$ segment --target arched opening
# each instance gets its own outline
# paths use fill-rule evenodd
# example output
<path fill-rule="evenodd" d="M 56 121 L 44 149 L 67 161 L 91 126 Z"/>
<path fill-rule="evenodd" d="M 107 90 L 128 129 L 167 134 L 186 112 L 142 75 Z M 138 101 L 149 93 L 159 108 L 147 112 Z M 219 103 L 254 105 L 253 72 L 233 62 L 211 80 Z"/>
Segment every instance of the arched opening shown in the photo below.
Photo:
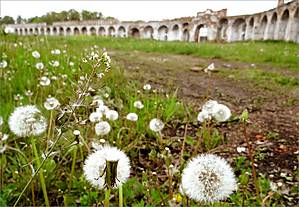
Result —
<path fill-rule="evenodd" d="M 179 40 L 179 26 L 180 25 L 176 24 L 172 27 L 171 34 L 171 38 L 168 39 L 175 40 Z"/>
<path fill-rule="evenodd" d="M 190 38 L 189 30 L 188 29 L 184 29 L 183 34 L 182 40 L 188 42 Z"/>
<path fill-rule="evenodd" d="M 59 35 L 62 36 L 64 35 L 64 29 L 65 28 L 61 27 L 59 29 Z"/>
<path fill-rule="evenodd" d="M 16 34 L 18 34 L 18 29 L 16 27 L 14 30 L 15 35 Z"/>
<path fill-rule="evenodd" d="M 46 33 L 47 35 L 51 35 L 51 29 L 48 27 L 47 26 Z"/>
<path fill-rule="evenodd" d="M 40 34 L 43 35 L 45 34 L 44 28 L 41 28 L 40 30 Z"/>
<path fill-rule="evenodd" d="M 28 29 L 26 27 L 24 30 L 24 34 L 27 35 L 28 35 Z"/>
<path fill-rule="evenodd" d="M 245 39 L 245 35 L 246 25 L 245 20 L 243 18 L 239 18 L 235 20 L 232 26 L 232 33 L 231 40 L 234 41 L 241 41 Z"/>
<path fill-rule="evenodd" d="M 247 35 L 246 33 L 246 39 L 252 40 L 253 39 L 254 29 L 254 17 L 250 17 L 252 18 L 250 19 L 247 27 L 247 33 L 246 31 Z"/>
<path fill-rule="evenodd" d="M 53 27 L 53 31 L 52 29 L 53 33 L 53 35 L 57 35 L 57 28 L 55 27 Z"/>
<path fill-rule="evenodd" d="M 266 29 L 268 21 L 266 14 L 262 19 L 260 25 L 260 29 L 259 29 L 260 31 L 260 35 L 259 39 L 263 40 L 267 39 L 267 36 L 265 32 L 266 32 Z"/>
<path fill-rule="evenodd" d="M 104 36 L 106 33 L 105 28 L 104 27 L 100 27 L 98 31 L 98 33 L 100 36 Z"/>
<path fill-rule="evenodd" d="M 66 31 L 66 35 L 71 35 L 71 28 L 69 27 L 67 27 Z"/>
<path fill-rule="evenodd" d="M 153 34 L 154 30 L 152 26 L 146 26 L 144 29 L 144 34 L 143 35 L 145 39 L 153 39 Z"/>
<path fill-rule="evenodd" d="M 33 29 L 31 27 L 29 30 L 29 34 L 32 35 L 33 35 Z"/>
<path fill-rule="evenodd" d="M 208 37 L 207 39 L 208 35 L 208 29 L 207 25 L 203 24 L 201 24 L 197 26 L 195 32 L 194 37 L 194 41 L 197 42 L 203 42 L 207 41 Z"/>
<path fill-rule="evenodd" d="M 124 27 L 122 26 L 121 25 L 118 29 L 118 36 L 123 38 L 126 37 L 126 31 Z"/>
<path fill-rule="evenodd" d="M 82 27 L 81 30 L 81 34 L 86 35 L 87 35 L 87 28 L 86 27 Z"/>
<path fill-rule="evenodd" d="M 287 8 L 283 13 L 281 17 L 280 23 L 278 29 L 278 39 L 283 40 L 285 39 L 286 32 L 289 19 L 289 11 Z"/>
<path fill-rule="evenodd" d="M 111 26 L 111 27 L 108 28 L 108 35 L 114 37 L 115 35 L 115 28 Z"/>
<path fill-rule="evenodd" d="M 130 31 L 130 36 L 134 38 L 140 38 L 140 34 L 139 29 L 135 28 L 132 28 Z"/>
<path fill-rule="evenodd" d="M 219 23 L 218 36 L 219 40 L 227 40 L 227 36 L 228 20 L 226 18 L 222 18 L 224 19 L 221 19 Z"/>
<path fill-rule="evenodd" d="M 158 40 L 162 40 L 167 41 L 168 37 L 168 27 L 164 25 L 163 25 L 159 27 L 158 32 Z"/>
<path fill-rule="evenodd" d="M 76 27 L 74 29 L 74 33 L 73 31 L 74 35 L 79 35 L 80 33 L 79 29 Z"/>
<path fill-rule="evenodd" d="M 268 32 L 268 39 L 275 39 L 275 32 L 277 24 L 277 14 L 276 12 L 274 13 L 273 14 L 270 21 Z"/>
<path fill-rule="evenodd" d="M 34 30 L 34 34 L 37 35 L 39 35 L 39 31 L 38 28 L 35 28 Z"/>
<path fill-rule="evenodd" d="M 23 29 L 21 28 L 19 32 L 20 32 L 20 35 L 23 35 Z"/>
<path fill-rule="evenodd" d="M 185 29 L 189 27 L 189 23 L 186 22 L 182 24 L 182 28 Z"/>
<path fill-rule="evenodd" d="M 94 36 L 96 35 L 96 31 L 95 27 L 91 27 L 90 30 L 90 34 Z"/>

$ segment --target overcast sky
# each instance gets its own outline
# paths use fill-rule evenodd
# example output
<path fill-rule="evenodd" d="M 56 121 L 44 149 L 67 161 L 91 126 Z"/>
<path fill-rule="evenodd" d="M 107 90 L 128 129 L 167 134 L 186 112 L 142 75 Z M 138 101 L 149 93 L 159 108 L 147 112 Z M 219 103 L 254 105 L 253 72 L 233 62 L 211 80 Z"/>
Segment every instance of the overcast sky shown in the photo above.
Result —
<path fill-rule="evenodd" d="M 63 10 L 75 9 L 78 11 L 85 10 L 102 12 L 104 16 L 112 16 L 120 20 L 143 20 L 147 21 L 152 20 L 158 20 L 189 16 L 196 16 L 197 11 L 203 11 L 209 8 L 213 10 L 219 10 L 227 7 L 229 16 L 235 15 L 256 13 L 274 8 L 277 4 L 277 0 L 255 0 L 248 1 L 244 0 L 224 1 L 170 1 L 85 1 L 47 1 L 43 0 L 37 1 L 22 1 L 0 0 L 1 6 L 1 11 L 0 16 L 2 17 L 7 15 L 15 18 L 19 15 L 26 18 L 36 16 L 40 16 L 51 11 L 59 12 Z"/>

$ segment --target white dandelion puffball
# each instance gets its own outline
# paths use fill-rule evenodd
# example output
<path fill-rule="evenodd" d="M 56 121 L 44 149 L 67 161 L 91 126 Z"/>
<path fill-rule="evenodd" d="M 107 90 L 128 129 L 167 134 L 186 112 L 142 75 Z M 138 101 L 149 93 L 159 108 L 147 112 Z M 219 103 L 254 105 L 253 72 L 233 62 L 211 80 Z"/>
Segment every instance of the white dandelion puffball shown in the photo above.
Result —
<path fill-rule="evenodd" d="M 35 64 L 37 65 L 35 65 L 37 69 L 42 70 L 43 70 L 44 66 L 45 65 L 41 62 L 37 63 Z"/>
<path fill-rule="evenodd" d="M 92 112 L 89 117 L 89 120 L 94 123 L 95 122 L 97 122 L 101 121 L 102 115 L 103 117 L 102 113 L 98 112 Z"/>
<path fill-rule="evenodd" d="M 104 114 L 108 111 L 109 111 L 109 108 L 107 106 L 103 105 L 99 105 L 97 109 L 95 110 L 98 112 Z"/>
<path fill-rule="evenodd" d="M 214 117 L 216 121 L 221 122 L 227 121 L 231 116 L 231 112 L 229 108 L 225 105 L 221 104 L 218 104 L 218 110 L 217 112 L 213 114 L 213 119 Z"/>
<path fill-rule="evenodd" d="M 37 59 L 40 58 L 40 53 L 37 51 L 33 51 L 32 54 L 33 57 Z"/>
<path fill-rule="evenodd" d="M 60 106 L 60 102 L 55 98 L 54 97 L 50 97 L 49 99 L 48 97 L 44 103 L 44 107 L 48 110 L 52 110 L 58 108 Z"/>
<path fill-rule="evenodd" d="M 138 119 L 138 115 L 135 113 L 129 113 L 128 115 L 127 113 L 126 119 L 131 121 L 135 121 L 135 123 Z"/>
<path fill-rule="evenodd" d="M 119 116 L 117 111 L 113 110 L 108 110 L 105 114 L 105 115 L 108 120 L 112 120 L 113 121 L 117 120 Z"/>
<path fill-rule="evenodd" d="M 204 120 L 210 120 L 212 118 L 210 114 L 209 113 L 205 111 L 201 111 L 198 115 L 197 120 L 200 122 L 204 122 Z"/>
<path fill-rule="evenodd" d="M 8 64 L 7 61 L 3 60 L 0 62 L 0 68 L 6 68 Z"/>
<path fill-rule="evenodd" d="M 69 66 L 72 66 L 70 67 L 74 66 L 74 62 L 69 62 Z"/>
<path fill-rule="evenodd" d="M 51 50 L 51 54 L 56 55 L 62 54 L 60 53 L 62 52 L 58 49 L 53 49 L 55 50 Z"/>
<path fill-rule="evenodd" d="M 151 130 L 155 132 L 157 132 L 161 131 L 164 127 L 164 123 L 159 119 L 154 118 L 154 119 L 151 120 L 149 125 Z"/>
<path fill-rule="evenodd" d="M 86 160 L 83 169 L 85 178 L 95 187 L 99 189 L 104 189 L 105 187 L 106 165 L 106 161 L 117 161 L 116 175 L 115 180 L 115 185 L 112 187 L 116 188 L 120 187 L 122 184 L 126 182 L 130 175 L 130 170 L 131 168 L 129 159 L 125 153 L 115 147 L 104 146 L 88 156 Z"/>
<path fill-rule="evenodd" d="M 50 61 L 50 63 L 49 64 L 54 67 L 59 67 L 60 63 L 56 60 L 54 61 Z"/>
<path fill-rule="evenodd" d="M 202 111 L 206 111 L 208 113 L 212 115 L 218 111 L 218 102 L 213 100 L 211 100 L 207 101 L 204 105 L 203 104 Z"/>
<path fill-rule="evenodd" d="M 3 122 L 3 118 L 4 117 L 0 116 L 0 126 L 2 126 Z"/>
<path fill-rule="evenodd" d="M 101 121 L 95 125 L 95 130 L 96 134 L 100 136 L 102 135 L 106 135 L 110 132 L 111 128 L 108 122 L 106 121 Z"/>
<path fill-rule="evenodd" d="M 151 85 L 149 84 L 145 84 L 143 87 L 143 89 L 147 91 L 151 90 Z"/>
<path fill-rule="evenodd" d="M 188 163 L 182 174 L 182 187 L 186 195 L 190 198 L 200 202 L 212 202 L 222 200 L 229 196 L 231 194 L 237 189 L 236 179 L 232 169 L 226 161 L 222 158 L 215 155 L 209 154 L 204 155 L 200 155 L 194 158 L 190 161 Z"/>
<path fill-rule="evenodd" d="M 134 105 L 135 108 L 140 109 L 144 108 L 144 106 L 141 101 L 135 101 L 133 105 Z"/>
<path fill-rule="evenodd" d="M 15 134 L 20 137 L 37 136 L 42 134 L 42 133 L 46 131 L 47 127 L 47 122 L 45 118 L 42 115 L 40 111 L 36 106 L 32 105 L 28 105 L 26 106 L 21 106 L 16 108 L 14 112 L 10 115 L 9 120 L 9 127 L 11 131 Z"/>
<path fill-rule="evenodd" d="M 40 83 L 41 86 L 46 86 L 50 85 L 51 82 L 49 78 L 45 76 L 43 76 L 42 78 L 41 76 Z"/>

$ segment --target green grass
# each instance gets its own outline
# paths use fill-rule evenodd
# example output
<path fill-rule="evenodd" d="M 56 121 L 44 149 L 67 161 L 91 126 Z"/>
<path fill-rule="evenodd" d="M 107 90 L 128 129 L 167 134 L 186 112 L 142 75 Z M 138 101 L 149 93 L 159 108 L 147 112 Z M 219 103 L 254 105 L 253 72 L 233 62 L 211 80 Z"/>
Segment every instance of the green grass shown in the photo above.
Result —
<path fill-rule="evenodd" d="M 77 122 L 87 119 L 90 112 L 94 110 L 90 105 L 93 97 L 87 97 L 84 103 L 85 107 L 80 107 L 76 112 L 77 121 L 71 117 L 69 123 L 66 119 L 56 120 L 50 138 L 53 142 L 58 136 L 54 129 L 60 129 L 60 125 L 67 123 L 62 129 L 64 133 L 54 150 L 55 154 L 47 159 L 43 167 L 50 203 L 56 206 L 91 206 L 103 200 L 104 193 L 92 187 L 84 177 L 82 167 L 90 149 L 91 142 L 103 138 L 122 149 L 130 157 L 133 172 L 131 177 L 124 186 L 124 206 L 158 206 L 173 201 L 169 196 L 168 190 L 173 187 L 175 202 L 182 202 L 182 196 L 179 192 L 179 186 L 181 171 L 194 152 L 198 140 L 188 135 L 186 139 L 187 150 L 183 153 L 184 158 L 173 177 L 174 185 L 169 185 L 165 171 L 168 163 L 176 163 L 183 144 L 177 140 L 176 130 L 187 122 L 192 123 L 196 120 L 197 113 L 176 98 L 176 91 L 172 91 L 167 97 L 159 88 L 154 88 L 156 92 L 146 92 L 141 88 L 145 83 L 129 79 L 124 76 L 124 68 L 114 67 L 112 58 L 112 67 L 102 80 L 92 76 L 93 95 L 101 96 L 109 108 L 117 110 L 120 116 L 119 120 L 110 123 L 113 129 L 106 137 L 96 137 L 92 123 L 81 125 Z M 9 147 L 0 157 L 1 173 L 0 206 L 12 206 L 32 175 L 31 163 L 37 167 L 32 155 L 32 151 L 29 139 L 16 137 L 9 129 L 7 121 L 10 114 L 18 105 L 35 104 L 40 108 L 45 117 L 49 120 L 50 112 L 45 110 L 43 103 L 50 94 L 59 100 L 62 108 L 74 103 L 78 96 L 76 89 L 82 76 L 91 73 L 91 66 L 82 62 L 82 58 L 92 51 L 101 51 L 102 47 L 112 50 L 139 51 L 172 54 L 190 54 L 203 57 L 218 58 L 225 60 L 238 60 L 246 62 L 265 63 L 295 69 L 295 51 L 296 45 L 290 43 L 272 42 L 217 44 L 210 43 L 199 45 L 193 43 L 171 42 L 163 42 L 144 40 L 85 37 L 81 36 L 68 38 L 58 37 L 37 37 L 19 37 L 18 36 L 1 36 L 1 60 L 8 61 L 8 67 L 0 70 L 0 115 L 5 120 L 0 132 L 9 134 L 9 139 L 1 144 Z M 224 201 L 215 203 L 212 206 L 255 206 L 260 205 L 269 191 L 269 180 L 261 174 L 258 178 L 260 183 L 261 193 L 257 197 L 254 192 L 251 174 L 250 161 L 244 157 L 232 158 L 231 164 L 234 168 L 239 184 L 239 190 Z M 22 197 L 19 206 L 45 205 L 39 180 L 37 176 Z M 279 76 L 275 73 L 265 73 L 258 70 L 248 71 L 244 74 L 250 78 L 263 81 L 267 80 L 274 84 L 292 86 L 298 86 L 298 80 Z M 201 153 L 211 150 L 221 144 L 223 137 L 214 127 L 209 135 L 209 130 L 203 131 L 205 137 L 211 137 L 212 140 L 203 140 Z M 164 142 L 162 146 L 158 144 L 157 134 L 149 130 L 148 124 L 151 119 L 159 117 L 166 124 Z M 75 161 L 75 170 L 72 178 L 70 178 L 72 161 L 75 148 L 73 144 L 76 139 L 72 133 L 76 129 L 80 129 L 82 137 L 82 144 L 78 145 L 78 154 Z M 44 75 L 59 78 L 47 87 L 38 87 L 39 79 Z M 128 122 L 124 117 L 129 112 L 138 112 L 139 119 L 137 123 Z M 38 151 L 44 151 L 47 145 L 46 138 L 44 134 L 37 139 Z M 281 196 L 276 192 L 274 197 L 265 204 L 276 206 L 281 204 Z M 141 110 L 134 108 L 133 103 L 137 100 L 141 100 L 145 107 Z M 38 71 L 35 67 L 36 62 L 42 62 L 46 65 L 44 71 Z M 41 59 L 35 60 L 30 53 L 37 49 L 41 55 Z M 54 68 L 47 63 L 51 60 L 58 60 L 60 64 L 59 68 Z M 56 56 L 49 52 L 57 48 L 67 53 Z M 166 146 L 173 150 L 171 156 L 166 156 Z M 117 196 L 111 199 L 112 206 L 118 205 Z M 34 93 L 31 98 L 25 95 L 26 90 L 30 90 Z M 280 56 L 281 50 L 290 52 L 288 56 Z M 24 99 L 18 100 L 14 99 L 17 94 L 21 95 Z M 263 55 L 256 54 L 260 48 L 264 49 Z M 159 180 L 151 174 L 154 170 L 159 176 Z M 198 206 L 196 202 L 190 201 L 190 206 Z M 20 42 L 24 45 L 15 47 L 14 43 Z M 54 117 L 58 116 L 60 110 L 54 111 Z M 76 64 L 72 67 L 68 66 L 70 61 Z M 195 133 L 203 129 L 198 125 Z M 117 195 L 117 190 L 113 190 L 111 195 Z M 99 45 L 98 49 L 94 49 L 93 45 Z M 270 56 L 272 61 L 268 63 Z"/>

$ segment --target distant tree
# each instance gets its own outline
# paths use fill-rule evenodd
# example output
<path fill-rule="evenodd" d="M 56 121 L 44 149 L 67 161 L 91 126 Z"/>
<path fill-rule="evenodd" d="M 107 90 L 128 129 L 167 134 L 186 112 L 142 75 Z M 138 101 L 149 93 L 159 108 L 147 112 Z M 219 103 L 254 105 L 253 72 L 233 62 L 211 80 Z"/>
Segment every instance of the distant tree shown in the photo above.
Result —
<path fill-rule="evenodd" d="M 20 24 L 24 22 L 24 19 L 19 15 L 18 14 L 16 21 L 17 24 Z"/>
<path fill-rule="evenodd" d="M 2 19 L 0 16 L 0 25 L 5 24 L 14 24 L 15 22 L 13 18 L 9 16 L 4 16 Z"/>
<path fill-rule="evenodd" d="M 77 20 L 78 22 L 80 19 L 80 13 L 77 11 L 73 9 L 72 9 L 68 11 L 68 20 L 75 21 Z"/>

